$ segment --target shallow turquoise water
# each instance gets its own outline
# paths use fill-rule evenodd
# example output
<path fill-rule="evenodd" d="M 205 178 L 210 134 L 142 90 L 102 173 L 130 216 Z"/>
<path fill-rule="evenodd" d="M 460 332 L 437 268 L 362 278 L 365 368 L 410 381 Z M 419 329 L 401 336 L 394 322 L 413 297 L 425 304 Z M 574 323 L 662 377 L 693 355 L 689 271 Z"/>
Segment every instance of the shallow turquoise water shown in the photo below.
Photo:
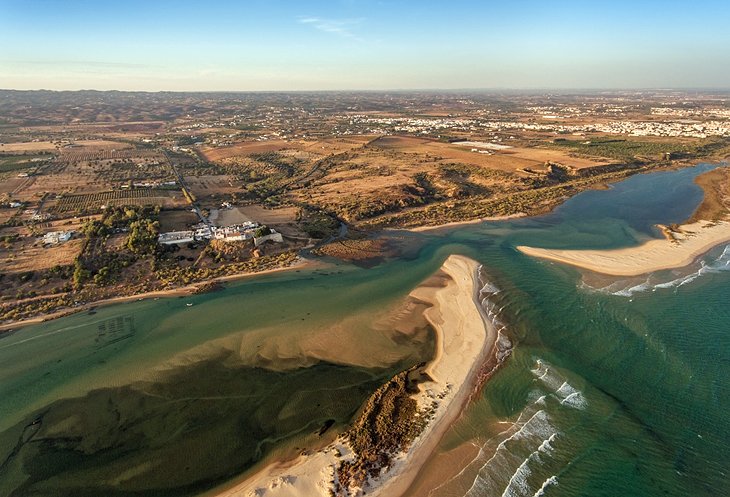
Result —
<path fill-rule="evenodd" d="M 487 278 L 502 291 L 489 297 L 516 344 L 512 355 L 444 441 L 442 450 L 470 442 L 484 450 L 460 474 L 432 495 L 558 495 L 722 495 L 730 482 L 726 469 L 730 454 L 730 385 L 726 377 L 730 364 L 730 276 L 721 247 L 708 256 L 706 267 L 659 274 L 641 286 L 634 281 L 605 281 L 600 292 L 588 287 L 577 270 L 527 257 L 513 249 L 517 245 L 569 248 L 627 246 L 656 235 L 653 224 L 680 222 L 689 216 L 702 197 L 692 180 L 704 167 L 631 177 L 609 190 L 581 193 L 547 216 L 463 227 L 424 234 L 392 233 L 386 235 L 403 247 L 403 256 L 368 270 L 340 264 L 328 269 L 270 276 L 233 285 L 223 292 L 190 298 L 140 302 L 100 309 L 96 315 L 77 315 L 0 338 L 0 459 L 0 487 L 9 495 L 109 495 L 112 487 L 121 495 L 189 495 L 245 469 L 253 460 L 228 465 L 212 463 L 193 477 L 139 466 L 146 456 L 190 450 L 189 439 L 195 438 L 198 448 L 238 435 L 255 446 L 265 438 L 274 441 L 257 452 L 259 457 L 282 440 L 314 431 L 326 420 L 345 421 L 379 380 L 427 354 L 427 343 L 416 346 L 370 327 L 367 318 L 396 303 L 454 252 L 482 261 Z M 386 366 L 345 367 L 293 357 L 286 371 L 268 374 L 241 362 L 246 350 L 222 357 L 230 349 L 199 346 L 233 339 L 247 350 L 275 335 L 295 342 L 332 326 L 342 335 L 342 345 L 373 344 L 398 356 Z M 296 410 L 261 396 L 251 414 L 231 423 L 229 413 L 242 409 L 239 392 L 265 391 L 268 384 L 279 397 L 297 398 L 313 381 L 326 387 Z M 156 414 L 149 421 L 129 424 L 145 437 L 116 437 L 118 423 L 108 413 L 133 411 L 137 404 Z M 213 387 L 225 390 L 210 412 L 195 402 L 182 412 L 172 403 L 150 403 L 150 392 L 172 399 L 200 399 Z M 224 442 L 226 462 L 245 452 L 244 444 Z M 83 456 L 84 470 L 69 472 L 60 462 Z M 81 423 L 71 414 L 87 410 L 103 423 Z M 136 471 L 145 479 L 130 476 L 115 488 L 111 476 Z M 261 418 L 288 419 L 268 427 Z M 76 439 L 61 446 L 59 440 L 71 432 Z M 44 411 L 49 417 L 33 424 Z"/>

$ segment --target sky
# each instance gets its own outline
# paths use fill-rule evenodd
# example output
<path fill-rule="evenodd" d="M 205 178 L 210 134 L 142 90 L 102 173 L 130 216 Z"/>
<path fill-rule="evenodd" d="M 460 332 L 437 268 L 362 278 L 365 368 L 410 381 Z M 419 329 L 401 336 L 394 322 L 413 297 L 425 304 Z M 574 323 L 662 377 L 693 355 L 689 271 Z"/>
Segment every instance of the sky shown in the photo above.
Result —
<path fill-rule="evenodd" d="M 328 1 L 227 0 L 104 0 L 0 0 L 0 88 L 74 90 L 78 89 L 167 91 L 224 91 L 454 89 L 730 88 L 730 0 L 640 1 L 483 0 L 399 1 L 334 0 Z"/>

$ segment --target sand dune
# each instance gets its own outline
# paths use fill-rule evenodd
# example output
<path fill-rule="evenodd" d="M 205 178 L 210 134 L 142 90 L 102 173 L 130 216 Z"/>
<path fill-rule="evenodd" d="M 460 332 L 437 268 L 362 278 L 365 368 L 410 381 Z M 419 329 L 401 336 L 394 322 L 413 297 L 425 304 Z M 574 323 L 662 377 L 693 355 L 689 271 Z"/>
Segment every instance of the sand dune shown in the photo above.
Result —
<path fill-rule="evenodd" d="M 421 385 L 421 390 L 416 396 L 420 404 L 427 404 L 438 396 L 440 400 L 434 416 L 426 428 L 406 452 L 397 457 L 392 466 L 366 489 L 367 495 L 395 497 L 405 492 L 417 476 L 418 472 L 450 426 L 457 419 L 472 393 L 480 368 L 494 347 L 498 333 L 484 317 L 475 297 L 478 290 L 476 275 L 478 264 L 462 256 L 451 256 L 443 265 L 440 272 L 410 294 L 413 299 L 430 305 L 424 314 L 436 331 L 436 354 L 426 368 L 432 380 Z M 339 441 L 314 454 L 301 456 L 293 461 L 272 464 L 245 481 L 231 488 L 209 494 L 219 497 L 249 497 L 253 496 L 274 497 L 329 497 L 336 467 L 343 458 L 349 457 L 349 449 Z"/>
<path fill-rule="evenodd" d="M 730 222 L 724 221 L 717 222 L 700 221 L 681 226 L 679 230 L 671 232 L 671 238 L 651 240 L 639 246 L 612 250 L 560 250 L 517 246 L 518 250 L 528 255 L 568 264 L 603 274 L 615 276 L 635 276 L 655 271 L 682 267 L 690 264 L 704 253 L 716 246 L 730 241 Z"/>

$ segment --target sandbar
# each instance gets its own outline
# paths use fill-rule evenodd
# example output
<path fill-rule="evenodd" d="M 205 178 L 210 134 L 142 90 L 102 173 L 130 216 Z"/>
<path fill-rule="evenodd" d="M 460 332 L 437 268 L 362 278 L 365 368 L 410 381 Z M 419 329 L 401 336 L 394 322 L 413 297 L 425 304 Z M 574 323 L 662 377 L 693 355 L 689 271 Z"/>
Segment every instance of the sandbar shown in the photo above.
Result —
<path fill-rule="evenodd" d="M 689 265 L 704 253 L 721 244 L 730 242 L 730 221 L 697 221 L 670 231 L 665 230 L 666 238 L 650 240 L 638 246 L 607 250 L 562 250 L 517 246 L 517 250 L 527 255 L 567 264 L 602 274 L 614 276 L 636 276 L 656 271 L 683 267 Z"/>

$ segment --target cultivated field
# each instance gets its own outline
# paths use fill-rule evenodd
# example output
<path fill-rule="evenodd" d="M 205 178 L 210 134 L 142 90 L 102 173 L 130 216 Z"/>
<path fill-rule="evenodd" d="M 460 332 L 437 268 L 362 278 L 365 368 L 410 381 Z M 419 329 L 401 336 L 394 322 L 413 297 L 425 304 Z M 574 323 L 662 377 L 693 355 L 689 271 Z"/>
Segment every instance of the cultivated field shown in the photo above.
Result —
<path fill-rule="evenodd" d="M 15 172 L 26 170 L 40 166 L 52 158 L 52 156 L 48 154 L 25 154 L 21 155 L 9 154 L 0 154 L 0 173 Z"/>
<path fill-rule="evenodd" d="M 4 177 L 0 177 L 0 198 L 6 200 L 10 198 L 23 198 L 18 194 L 35 181 L 35 177 L 18 177 L 9 173 L 7 173 Z"/>
<path fill-rule="evenodd" d="M 140 206 L 151 205 L 158 205 L 168 208 L 184 205 L 184 198 L 180 192 L 149 189 L 136 189 L 132 190 L 124 190 L 103 192 L 81 195 L 67 195 L 57 200 L 52 210 L 57 214 L 80 212 L 94 212 L 104 207 L 132 205 Z"/>

